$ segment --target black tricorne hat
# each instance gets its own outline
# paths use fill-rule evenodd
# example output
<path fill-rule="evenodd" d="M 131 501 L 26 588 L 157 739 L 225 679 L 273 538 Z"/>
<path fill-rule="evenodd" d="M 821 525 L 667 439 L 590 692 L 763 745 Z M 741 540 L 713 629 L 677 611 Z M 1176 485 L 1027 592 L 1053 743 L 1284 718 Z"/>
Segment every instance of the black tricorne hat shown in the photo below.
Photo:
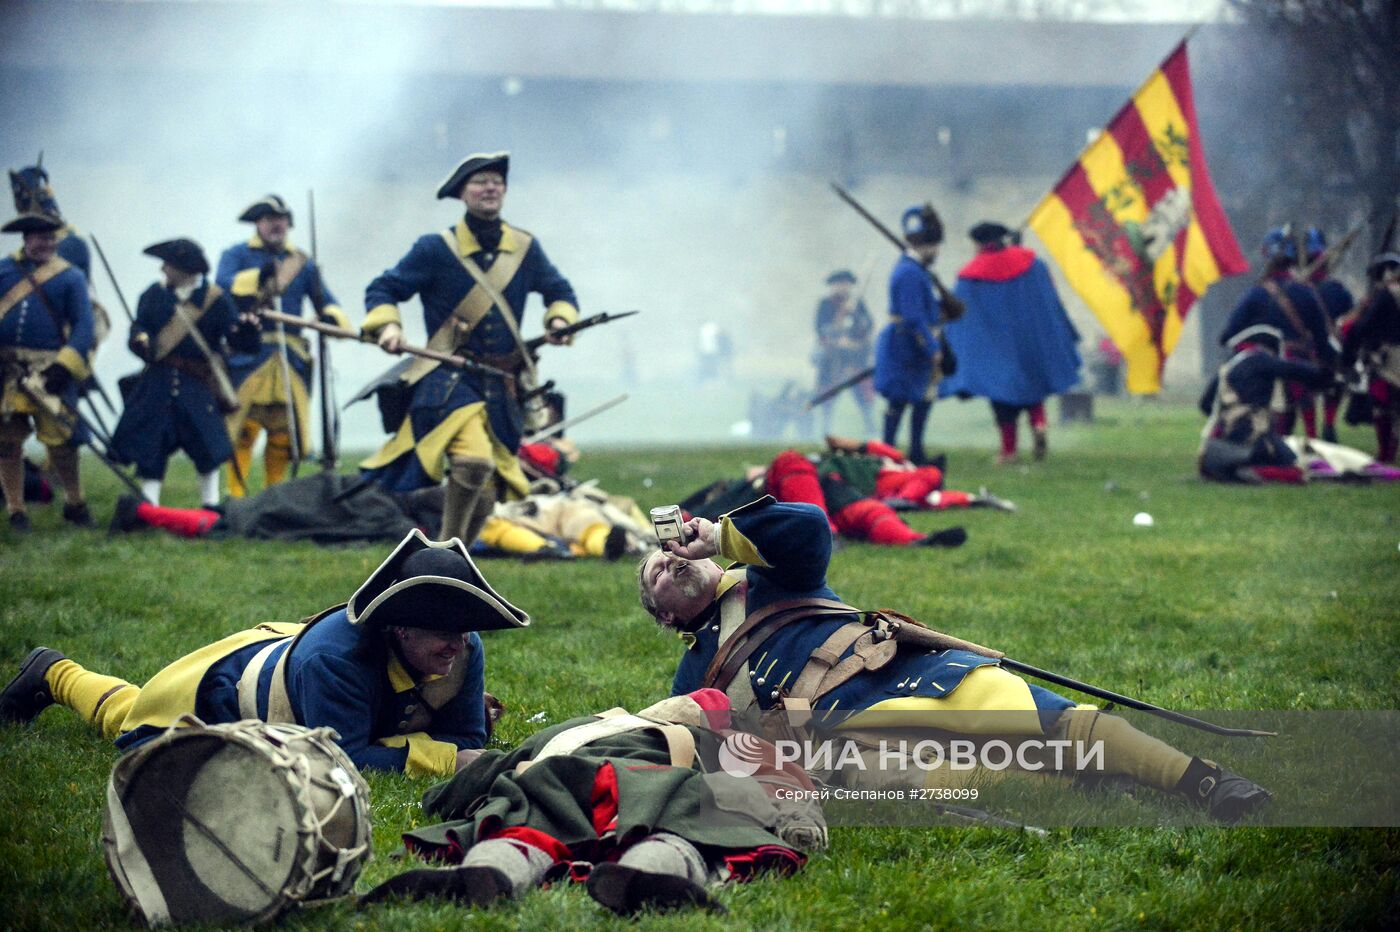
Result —
<path fill-rule="evenodd" d="M 397 626 L 456 632 L 492 630 L 528 627 L 529 616 L 497 593 L 485 580 L 459 538 L 438 542 L 430 541 L 415 528 L 352 596 L 347 605 L 347 617 L 351 624 L 381 628 Z"/>
<path fill-rule="evenodd" d="M 825 284 L 830 285 L 841 283 L 856 283 L 856 276 L 849 269 L 841 269 L 831 273 L 825 280 Z"/>
<path fill-rule="evenodd" d="M 171 240 L 159 242 L 145 248 L 142 253 L 157 258 L 182 271 L 194 274 L 207 274 L 211 269 L 202 248 L 193 240 L 186 238 L 177 238 Z"/>
<path fill-rule="evenodd" d="M 270 194 L 250 205 L 239 217 L 239 221 L 254 223 L 267 216 L 285 216 L 291 226 L 293 219 L 292 212 L 282 197 L 274 194 Z"/>
<path fill-rule="evenodd" d="M 494 170 L 499 172 L 505 180 L 508 176 L 510 154 L 504 151 L 496 153 L 476 153 L 469 156 L 459 164 L 440 186 L 436 195 L 438 199 L 455 199 L 460 198 L 463 186 L 472 175 L 485 170 Z"/>
<path fill-rule="evenodd" d="M 974 241 L 982 245 L 1003 244 L 1012 237 L 1014 231 L 1002 224 L 994 221 L 982 221 L 971 228 L 968 232 L 968 236 Z"/>
<path fill-rule="evenodd" d="M 1387 267 L 1400 266 L 1400 253 L 1387 251 L 1378 254 L 1371 260 L 1367 267 L 1368 276 L 1373 280 L 1379 280 Z"/>
<path fill-rule="evenodd" d="M 0 227 L 0 232 L 11 233 L 53 232 L 61 229 L 64 224 L 62 220 L 49 214 L 35 211 L 31 211 L 21 214 Z"/>

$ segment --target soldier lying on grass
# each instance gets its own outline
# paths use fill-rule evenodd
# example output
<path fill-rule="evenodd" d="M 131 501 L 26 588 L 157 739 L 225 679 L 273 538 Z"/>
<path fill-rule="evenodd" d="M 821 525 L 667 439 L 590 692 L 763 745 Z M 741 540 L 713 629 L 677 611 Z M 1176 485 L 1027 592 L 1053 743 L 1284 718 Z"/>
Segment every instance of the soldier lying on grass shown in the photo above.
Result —
<path fill-rule="evenodd" d="M 477 631 L 528 626 L 528 615 L 495 593 L 457 541 L 435 545 L 414 530 L 342 606 L 333 607 L 302 623 L 271 623 L 243 631 L 175 660 L 141 688 L 117 677 L 90 672 L 52 648 L 36 648 L 0 695 L 0 721 L 29 722 L 52 703 L 68 706 L 126 751 L 156 736 L 189 713 L 211 725 L 249 719 L 335 728 L 340 744 L 357 767 L 445 776 L 465 765 L 486 742 L 491 728 L 484 685 L 484 652 Z"/>
<path fill-rule="evenodd" d="M 1233 823 L 1271 798 L 1267 790 L 1209 761 L 1188 755 L 1114 717 L 1033 684 L 1000 667 L 996 658 L 965 650 L 912 649 L 863 621 L 860 611 L 840 603 L 825 581 L 832 540 L 825 514 L 810 504 L 780 503 L 767 496 L 725 515 L 717 524 L 698 517 L 686 523 L 686 545 L 668 540 L 668 551 L 654 551 L 639 567 L 640 602 L 660 625 L 680 633 L 687 646 L 674 678 L 672 692 L 678 696 L 706 686 L 726 690 L 737 712 L 785 710 L 820 725 L 819 717 L 850 730 L 886 727 L 891 713 L 905 725 L 955 731 L 970 727 L 968 712 L 997 711 L 993 733 L 1003 735 L 1012 721 L 1022 736 L 1048 737 L 1082 744 L 1103 741 L 1102 776 L 1122 778 L 1195 801 L 1218 820 Z M 716 555 L 744 564 L 727 572 L 709 558 Z"/>

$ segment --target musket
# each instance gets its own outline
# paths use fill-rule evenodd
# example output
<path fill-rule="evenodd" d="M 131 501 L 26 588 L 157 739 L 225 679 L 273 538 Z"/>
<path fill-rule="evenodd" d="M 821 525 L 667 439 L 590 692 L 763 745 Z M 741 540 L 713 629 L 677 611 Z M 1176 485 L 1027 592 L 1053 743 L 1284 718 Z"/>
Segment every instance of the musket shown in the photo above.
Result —
<path fill-rule="evenodd" d="M 91 435 L 85 444 L 127 487 L 132 493 L 144 500 L 144 494 L 138 484 L 118 466 L 111 457 L 110 450 L 99 448 L 92 440 L 92 436 L 97 436 L 97 432 L 87 418 L 77 409 L 68 407 L 62 400 L 30 384 L 29 380 L 38 378 L 38 374 L 32 372 L 16 380 L 16 387 L 34 404 L 58 420 L 71 432 L 80 425 Z"/>
<path fill-rule="evenodd" d="M 330 339 L 327 334 L 318 332 L 317 343 L 317 358 L 319 382 L 322 436 L 321 463 L 323 471 L 334 472 L 338 467 L 339 420 L 334 393 L 333 369 L 331 364 Z M 312 262 L 315 272 L 315 283 L 318 293 L 318 300 L 324 305 L 324 290 L 320 278 L 321 269 L 318 258 L 317 235 L 314 190 L 308 188 L 309 224 Z"/>
<path fill-rule="evenodd" d="M 376 344 L 375 340 L 356 331 L 271 310 L 258 310 L 257 315 L 282 324 L 289 323 L 316 331 L 330 337 L 361 343 Z M 514 375 L 504 370 L 466 357 L 405 344 L 400 346 L 401 352 L 430 359 L 468 371 L 473 371 L 513 380 Z"/>
<path fill-rule="evenodd" d="M 904 616 L 905 621 L 889 621 L 888 626 L 889 634 L 897 641 L 919 649 L 942 650 L 962 650 L 997 659 L 1001 667 L 1037 678 L 1123 706 L 1145 712 L 1210 733 L 1232 737 L 1273 737 L 1278 733 L 1260 730 L 1227 728 L 1143 701 L 1008 658 L 1003 652 L 938 632 Z M 882 609 L 887 616 L 897 614 Z"/>
<path fill-rule="evenodd" d="M 523 442 L 533 442 L 554 436 L 626 401 L 629 397 L 628 393 L 623 393 L 618 396 L 602 403 L 576 416 L 562 420 L 551 426 L 527 435 L 523 438 Z"/>
<path fill-rule="evenodd" d="M 131 324 L 135 324 L 134 316 L 115 277 L 113 271 L 95 234 L 89 233 L 88 237 L 91 241 L 107 274 L 126 316 Z"/>
<path fill-rule="evenodd" d="M 849 377 L 813 396 L 811 400 L 806 404 L 805 410 L 809 411 L 829 401 L 845 390 L 858 384 L 871 377 L 875 371 L 873 367 L 869 367 Z"/>
<path fill-rule="evenodd" d="M 924 264 L 917 254 L 898 236 L 869 211 L 839 183 L 831 182 L 830 186 L 837 195 L 873 226 L 902 254 L 914 260 L 923 268 L 937 292 L 946 318 L 951 321 L 960 318 L 966 310 L 963 302 L 946 289 L 935 272 Z"/>
<path fill-rule="evenodd" d="M 551 331 L 544 335 L 532 338 L 525 343 L 527 349 L 533 353 L 551 340 L 569 336 L 597 325 L 608 323 L 638 314 L 641 311 L 634 310 L 617 313 L 601 312 L 579 320 L 572 324 Z"/>
<path fill-rule="evenodd" d="M 1343 238 L 1325 249 L 1316 257 L 1301 268 L 1297 276 L 1302 280 L 1306 280 L 1320 268 L 1328 268 L 1342 257 L 1359 236 L 1367 222 L 1363 221 L 1354 226 Z"/>

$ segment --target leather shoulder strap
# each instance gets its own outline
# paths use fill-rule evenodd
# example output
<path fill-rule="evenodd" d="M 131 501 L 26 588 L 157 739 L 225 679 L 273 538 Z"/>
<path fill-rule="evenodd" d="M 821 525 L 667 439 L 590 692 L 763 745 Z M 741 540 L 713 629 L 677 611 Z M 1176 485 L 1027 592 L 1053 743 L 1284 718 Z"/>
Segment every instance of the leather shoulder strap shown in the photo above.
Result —
<path fill-rule="evenodd" d="M 1270 279 L 1266 279 L 1261 283 L 1265 290 L 1275 301 L 1288 319 L 1291 325 L 1300 335 L 1300 339 L 1312 347 L 1313 342 L 1312 333 L 1305 325 L 1296 307 L 1283 288 L 1276 282 Z"/>
<path fill-rule="evenodd" d="M 817 617 L 851 613 L 860 614 L 860 610 L 839 601 L 820 599 L 790 599 L 777 601 L 750 615 L 734 634 L 721 645 L 706 672 L 702 686 L 725 690 L 739 669 L 766 639 L 778 630 L 795 621 Z"/>
<path fill-rule="evenodd" d="M 12 308 L 30 294 L 68 268 L 71 264 L 56 256 L 32 272 L 27 274 L 0 298 L 0 321 L 4 318 Z"/>

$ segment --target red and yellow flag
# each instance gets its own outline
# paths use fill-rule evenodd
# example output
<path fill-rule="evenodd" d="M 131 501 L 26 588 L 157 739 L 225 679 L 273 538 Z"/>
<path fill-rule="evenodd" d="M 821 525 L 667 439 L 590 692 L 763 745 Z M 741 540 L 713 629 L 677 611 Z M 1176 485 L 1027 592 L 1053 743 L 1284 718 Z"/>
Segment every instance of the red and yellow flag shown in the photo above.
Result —
<path fill-rule="evenodd" d="M 1152 393 L 1160 390 L 1162 366 L 1178 340 L 1186 316 L 1209 285 L 1224 275 L 1242 274 L 1248 267 L 1212 186 L 1198 132 L 1186 47 L 1184 40 L 1143 84 L 1034 211 L 1028 221 L 1077 292 L 1090 307 L 1127 360 L 1127 387 L 1132 393 Z"/>

